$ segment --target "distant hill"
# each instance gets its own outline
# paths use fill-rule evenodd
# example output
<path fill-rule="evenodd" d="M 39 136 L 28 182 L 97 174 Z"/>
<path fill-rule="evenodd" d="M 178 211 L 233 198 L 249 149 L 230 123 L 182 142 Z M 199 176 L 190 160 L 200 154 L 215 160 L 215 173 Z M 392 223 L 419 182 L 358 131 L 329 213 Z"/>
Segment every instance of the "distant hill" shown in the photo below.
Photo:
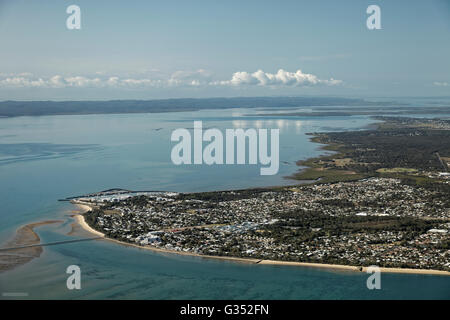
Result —
<path fill-rule="evenodd" d="M 356 99 L 324 97 L 246 97 L 244 98 L 217 98 L 195 99 L 175 99 L 153 100 L 123 100 L 101 101 L 6 101 L 0 102 L 0 117 L 32 116 L 53 115 L 101 114 L 140 113 L 149 113 L 170 112 L 193 111 L 205 109 L 246 108 L 253 108 L 257 107 L 266 108 L 304 107 L 315 106 L 336 106 L 343 105 L 347 106 L 380 105 L 380 103 L 369 102 L 362 99 Z"/>

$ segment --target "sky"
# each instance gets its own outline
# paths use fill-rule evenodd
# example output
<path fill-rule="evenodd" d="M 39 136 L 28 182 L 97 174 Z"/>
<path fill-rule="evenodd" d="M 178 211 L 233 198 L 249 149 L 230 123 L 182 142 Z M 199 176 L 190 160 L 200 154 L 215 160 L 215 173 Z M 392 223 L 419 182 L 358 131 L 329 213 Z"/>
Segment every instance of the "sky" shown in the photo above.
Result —
<path fill-rule="evenodd" d="M 332 96 L 365 97 L 426 96 L 450 96 L 450 0 L 371 0 L 314 0 L 307 1 L 229 0 L 225 1 L 203 0 L 158 1 L 44 0 L 40 1 L 0 0 L 0 100 L 82 100 L 149 99 L 195 97 L 276 96 Z M 368 5 L 379 5 L 381 12 L 381 29 L 369 30 L 366 25 Z M 81 29 L 68 30 L 66 8 L 71 5 L 79 6 L 81 13 Z"/>

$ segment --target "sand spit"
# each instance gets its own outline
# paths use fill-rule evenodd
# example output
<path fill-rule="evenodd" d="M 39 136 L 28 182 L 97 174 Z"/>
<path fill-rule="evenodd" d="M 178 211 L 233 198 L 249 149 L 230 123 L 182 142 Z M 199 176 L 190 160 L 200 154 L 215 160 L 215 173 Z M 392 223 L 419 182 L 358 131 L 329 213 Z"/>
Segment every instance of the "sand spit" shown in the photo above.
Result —
<path fill-rule="evenodd" d="M 37 246 L 33 247 L 23 248 L 5 251 L 0 251 L 0 272 L 11 270 L 18 266 L 22 265 L 40 256 L 43 251 L 43 247 Z M 34 228 L 45 225 L 64 222 L 60 220 L 50 220 L 46 221 L 36 222 L 20 227 L 16 232 L 15 237 L 0 247 L 1 248 L 8 248 L 39 244 L 40 242 L 40 238 L 34 230 Z"/>

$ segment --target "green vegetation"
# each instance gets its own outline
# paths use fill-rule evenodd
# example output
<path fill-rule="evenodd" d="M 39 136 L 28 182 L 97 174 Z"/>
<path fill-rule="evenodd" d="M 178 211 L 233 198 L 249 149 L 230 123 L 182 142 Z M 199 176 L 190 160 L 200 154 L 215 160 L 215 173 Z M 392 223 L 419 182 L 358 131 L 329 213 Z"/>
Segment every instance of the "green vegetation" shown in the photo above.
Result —
<path fill-rule="evenodd" d="M 320 182 L 352 181 L 367 177 L 389 177 L 405 179 L 413 179 L 420 185 L 427 184 L 438 179 L 431 179 L 427 173 L 449 170 L 445 161 L 450 155 L 450 121 L 437 119 L 392 118 L 378 117 L 386 122 L 380 124 L 377 130 L 356 131 L 348 132 L 335 132 L 315 134 L 311 141 L 326 144 L 322 149 L 336 152 L 333 154 L 297 162 L 302 166 L 307 166 L 308 168 L 294 175 L 295 180 L 311 180 L 321 178 Z"/>
<path fill-rule="evenodd" d="M 294 210 L 287 212 L 281 212 L 273 215 L 283 221 L 279 223 L 267 226 L 266 230 L 273 232 L 278 237 L 284 233 L 283 230 L 287 227 L 296 227 L 295 233 L 301 236 L 303 234 L 314 234 L 313 238 L 326 235 L 339 235 L 355 233 L 376 233 L 380 231 L 402 231 L 410 232 L 413 238 L 427 231 L 437 224 L 446 222 L 448 220 L 442 219 L 428 220 L 409 217 L 375 216 L 334 216 L 326 215 L 320 212 L 315 212 L 299 210 Z M 333 205 L 340 206 L 350 206 L 354 204 L 350 203 L 343 199 L 338 201 Z M 310 230 L 314 228 L 319 228 L 322 230 L 315 232 Z M 292 240 L 295 241 L 295 236 Z"/>

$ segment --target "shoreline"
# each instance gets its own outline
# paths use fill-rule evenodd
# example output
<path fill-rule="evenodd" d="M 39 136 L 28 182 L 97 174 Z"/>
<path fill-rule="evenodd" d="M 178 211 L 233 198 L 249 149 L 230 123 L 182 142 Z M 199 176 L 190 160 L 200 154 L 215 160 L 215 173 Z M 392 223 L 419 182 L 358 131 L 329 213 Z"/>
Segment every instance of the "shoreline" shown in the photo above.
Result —
<path fill-rule="evenodd" d="M 155 252 L 192 256 L 208 259 L 224 260 L 228 261 L 251 264 L 281 266 L 307 267 L 316 268 L 363 273 L 367 273 L 367 267 L 334 264 L 314 263 L 304 262 L 286 261 L 268 260 L 252 258 L 245 258 L 222 256 L 217 256 L 205 255 L 189 252 L 179 251 L 148 246 L 142 246 L 137 244 L 129 243 L 106 237 L 104 234 L 94 229 L 87 224 L 82 214 L 92 210 L 90 206 L 83 203 L 71 202 L 82 210 L 82 212 L 73 216 L 76 221 L 85 231 L 92 233 L 96 235 L 101 235 L 106 240 L 126 246 L 134 247 Z M 418 274 L 450 276 L 450 272 L 441 270 L 423 269 L 395 268 L 379 267 L 381 272 L 389 273 L 412 274 Z"/>
<path fill-rule="evenodd" d="M 106 239 L 108 238 L 102 233 L 90 227 L 86 222 L 82 214 L 90 211 L 93 209 L 89 206 L 84 204 L 78 203 L 72 203 L 74 204 L 81 209 L 81 213 L 77 213 L 72 216 L 75 220 L 81 227 L 84 230 L 95 235 L 100 236 Z"/>

